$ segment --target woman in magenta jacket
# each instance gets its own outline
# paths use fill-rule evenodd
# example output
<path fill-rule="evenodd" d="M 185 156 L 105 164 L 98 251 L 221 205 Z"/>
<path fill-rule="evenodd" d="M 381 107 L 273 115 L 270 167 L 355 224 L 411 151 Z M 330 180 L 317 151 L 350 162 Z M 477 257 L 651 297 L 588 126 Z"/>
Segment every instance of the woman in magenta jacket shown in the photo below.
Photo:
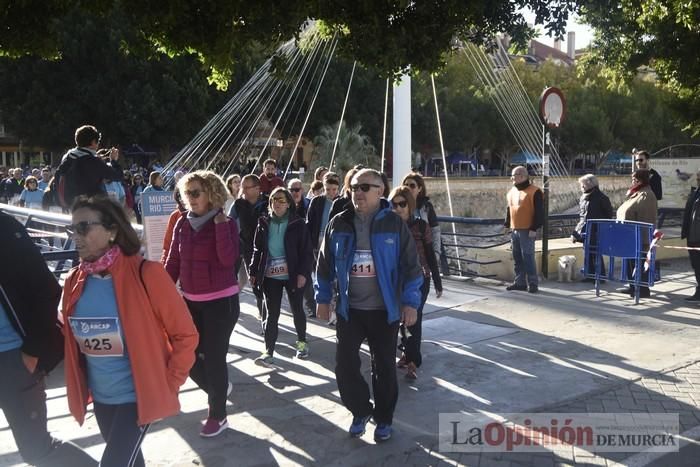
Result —
<path fill-rule="evenodd" d="M 208 394 L 209 414 L 200 433 L 202 437 L 213 437 L 223 432 L 228 426 L 226 416 L 226 399 L 230 389 L 226 359 L 230 337 L 240 313 L 239 290 L 235 272 L 235 265 L 239 255 L 239 236 L 236 222 L 227 217 L 222 210 L 228 195 L 224 182 L 218 175 L 209 171 L 196 171 L 184 176 L 177 185 L 187 210 L 175 225 L 173 238 L 164 267 L 175 282 L 179 279 L 181 289 L 200 336 L 196 354 L 197 358 L 189 376 Z"/>

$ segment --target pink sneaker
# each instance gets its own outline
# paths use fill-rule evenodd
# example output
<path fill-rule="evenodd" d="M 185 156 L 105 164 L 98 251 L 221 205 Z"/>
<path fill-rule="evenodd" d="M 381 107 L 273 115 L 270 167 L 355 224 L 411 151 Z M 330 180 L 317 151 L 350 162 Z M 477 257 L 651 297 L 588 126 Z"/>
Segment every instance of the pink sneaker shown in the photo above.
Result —
<path fill-rule="evenodd" d="M 226 418 L 220 421 L 213 418 L 208 418 L 204 424 L 200 432 L 200 436 L 205 437 L 214 437 L 220 434 L 228 428 L 228 423 Z"/>

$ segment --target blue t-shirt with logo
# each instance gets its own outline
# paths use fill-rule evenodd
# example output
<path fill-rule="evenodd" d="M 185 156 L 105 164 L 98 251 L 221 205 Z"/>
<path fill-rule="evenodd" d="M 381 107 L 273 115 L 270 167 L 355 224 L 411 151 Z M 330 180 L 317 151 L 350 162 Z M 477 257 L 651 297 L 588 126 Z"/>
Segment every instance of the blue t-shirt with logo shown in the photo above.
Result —
<path fill-rule="evenodd" d="M 86 358 L 87 366 L 88 386 L 96 402 L 107 404 L 121 404 L 135 402 L 136 397 L 129 357 L 118 311 L 112 276 L 101 277 L 93 275 L 88 277 L 74 313 L 69 319 L 70 326 L 80 349 Z"/>
<path fill-rule="evenodd" d="M 4 352 L 16 349 L 21 347 L 23 343 L 22 339 L 15 329 L 10 321 L 6 310 L 0 302 L 0 352 Z"/>

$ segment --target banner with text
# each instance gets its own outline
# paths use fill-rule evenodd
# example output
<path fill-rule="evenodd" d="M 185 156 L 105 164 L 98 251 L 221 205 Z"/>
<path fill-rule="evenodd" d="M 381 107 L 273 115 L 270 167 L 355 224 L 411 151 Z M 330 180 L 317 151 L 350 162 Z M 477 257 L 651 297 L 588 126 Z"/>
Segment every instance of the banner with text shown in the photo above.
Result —
<path fill-rule="evenodd" d="M 159 261 L 162 255 L 163 241 L 169 218 L 171 213 L 178 208 L 173 196 L 173 192 L 167 191 L 152 191 L 141 194 L 144 239 L 146 246 L 146 259 L 155 261 Z"/>

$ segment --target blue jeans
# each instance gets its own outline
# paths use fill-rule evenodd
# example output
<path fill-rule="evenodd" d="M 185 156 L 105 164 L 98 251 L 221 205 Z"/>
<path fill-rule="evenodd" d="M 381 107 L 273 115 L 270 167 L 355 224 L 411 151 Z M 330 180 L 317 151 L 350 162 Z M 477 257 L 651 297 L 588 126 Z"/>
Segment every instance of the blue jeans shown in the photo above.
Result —
<path fill-rule="evenodd" d="M 514 262 L 515 277 L 514 284 L 519 285 L 538 285 L 538 279 L 535 261 L 535 238 L 529 238 L 529 229 L 518 229 L 511 232 L 512 251 Z"/>

